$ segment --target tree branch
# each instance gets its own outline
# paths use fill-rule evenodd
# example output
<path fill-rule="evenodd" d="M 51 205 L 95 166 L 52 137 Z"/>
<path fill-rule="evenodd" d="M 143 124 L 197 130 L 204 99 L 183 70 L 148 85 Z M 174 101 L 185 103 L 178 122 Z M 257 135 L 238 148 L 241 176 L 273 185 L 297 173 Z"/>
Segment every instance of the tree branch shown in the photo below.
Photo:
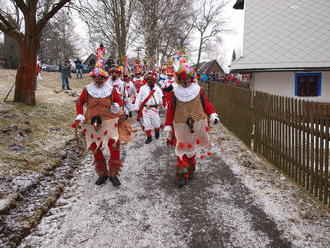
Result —
<path fill-rule="evenodd" d="M 28 7 L 27 6 L 23 0 L 14 0 L 15 3 L 19 8 L 22 12 L 24 16 L 26 15 L 28 11 Z"/>
<path fill-rule="evenodd" d="M 51 10 L 47 13 L 39 20 L 37 24 L 38 28 L 38 31 L 41 32 L 41 31 L 46 24 L 61 8 L 67 3 L 71 1 L 72 0 L 61 0 L 56 4 L 54 4 Z"/>
<path fill-rule="evenodd" d="M 11 28 L 8 28 L 4 23 L 0 22 L 0 31 L 1 31 L 6 34 L 7 34 L 18 41 L 18 42 L 22 39 L 23 35 L 23 34 L 19 32 L 15 29 Z"/>
<path fill-rule="evenodd" d="M 0 21 L 2 21 L 2 23 L 6 26 L 8 30 L 12 29 L 16 29 L 15 28 L 10 21 L 6 20 L 8 19 L 1 13 L 7 14 L 6 13 L 0 10 Z M 8 14 L 7 15 L 8 17 Z"/>

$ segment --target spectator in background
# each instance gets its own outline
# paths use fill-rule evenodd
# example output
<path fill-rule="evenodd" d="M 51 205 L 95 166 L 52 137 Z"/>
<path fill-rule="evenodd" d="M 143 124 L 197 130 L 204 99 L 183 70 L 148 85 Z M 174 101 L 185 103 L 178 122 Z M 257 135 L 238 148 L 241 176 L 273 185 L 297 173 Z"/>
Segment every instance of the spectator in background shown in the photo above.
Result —
<path fill-rule="evenodd" d="M 197 73 L 196 78 L 198 84 L 202 83 L 201 82 L 201 74 L 199 73 Z"/>
<path fill-rule="evenodd" d="M 81 80 L 82 78 L 82 60 L 81 62 L 79 58 L 78 58 L 74 61 L 75 65 L 77 78 L 78 80 L 80 74 L 80 76 Z"/>
<path fill-rule="evenodd" d="M 203 73 L 201 77 L 201 81 L 205 83 L 208 83 L 209 80 L 207 74 L 205 73 Z"/>
<path fill-rule="evenodd" d="M 39 59 L 37 60 L 36 71 L 37 75 L 37 79 L 40 80 L 42 79 L 41 74 L 41 63 Z"/>
<path fill-rule="evenodd" d="M 62 90 L 66 89 L 65 88 L 65 86 L 67 90 L 71 90 L 71 88 L 69 86 L 69 78 L 71 78 L 70 72 L 71 68 L 70 62 L 67 59 L 64 64 L 64 65 L 61 66 L 61 72 L 62 86 Z"/>
<path fill-rule="evenodd" d="M 42 79 L 41 76 L 41 64 L 38 58 L 37 60 L 36 69 L 36 73 L 37 77 L 35 83 L 35 89 L 37 89 L 38 83 L 37 85 L 37 81 Z"/>

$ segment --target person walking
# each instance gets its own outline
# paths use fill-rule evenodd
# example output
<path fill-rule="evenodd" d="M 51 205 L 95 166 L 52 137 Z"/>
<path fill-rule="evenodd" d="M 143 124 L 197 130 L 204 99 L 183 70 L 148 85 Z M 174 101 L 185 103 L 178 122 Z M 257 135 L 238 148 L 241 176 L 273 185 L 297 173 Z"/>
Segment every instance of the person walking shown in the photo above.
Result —
<path fill-rule="evenodd" d="M 188 65 L 187 61 L 183 61 L 177 69 L 176 67 L 175 78 L 176 83 L 173 84 L 172 96 L 167 109 L 165 126 L 164 130 L 167 134 L 168 139 L 172 134 L 173 129 L 177 140 L 176 142 L 175 153 L 177 157 L 176 172 L 179 187 L 186 185 L 187 181 L 192 179 L 196 169 L 196 154 L 198 147 L 208 149 L 210 145 L 209 134 L 209 121 L 214 124 L 218 123 L 219 119 L 212 104 L 209 101 L 207 95 L 201 87 L 196 82 L 196 73 L 194 69 Z"/>
<path fill-rule="evenodd" d="M 70 72 L 71 68 L 70 62 L 69 61 L 65 61 L 64 65 L 61 66 L 61 74 L 62 86 L 62 90 L 65 90 L 65 87 L 67 90 L 71 90 L 71 88 L 69 86 L 69 78 L 71 78 Z"/>
<path fill-rule="evenodd" d="M 109 76 L 107 72 L 103 69 L 104 53 L 104 47 L 100 46 L 97 51 L 97 60 L 96 67 L 90 72 L 93 82 L 87 85 L 83 90 L 76 102 L 76 110 L 77 116 L 72 127 L 76 128 L 80 121 L 84 127 L 83 131 L 86 138 L 86 147 L 92 151 L 94 156 L 94 160 L 93 164 L 98 177 L 94 184 L 99 185 L 104 184 L 109 179 L 115 187 L 120 186 L 119 173 L 123 166 L 123 162 L 120 156 L 120 150 L 121 142 L 126 143 L 131 140 L 131 133 L 132 129 L 129 124 L 125 122 L 126 118 L 121 106 L 123 105 L 121 97 L 116 87 L 107 80 Z M 110 158 L 106 162 L 106 150 L 110 151 Z M 84 115 L 84 106 L 86 106 L 86 111 Z"/>
<path fill-rule="evenodd" d="M 138 110 L 138 114 L 137 121 L 140 122 L 143 118 L 143 127 L 146 134 L 147 138 L 145 142 L 147 144 L 152 142 L 152 131 L 155 130 L 155 139 L 159 139 L 160 133 L 160 129 L 161 123 L 159 113 L 159 109 L 162 104 L 162 100 L 163 96 L 162 90 L 157 86 L 157 76 L 154 72 L 149 72 L 145 77 L 147 84 L 141 87 L 136 99 L 135 106 L 135 110 Z"/>
<path fill-rule="evenodd" d="M 120 114 L 120 107 L 122 104 L 119 93 L 113 87 L 113 86 L 106 82 L 108 75 L 103 69 L 95 68 L 90 74 L 93 80 L 93 82 L 85 87 L 76 102 L 76 108 L 77 116 L 74 122 L 83 122 L 85 127 L 84 131 L 86 135 L 87 148 L 91 149 L 94 155 L 94 163 L 95 170 L 98 175 L 98 178 L 94 184 L 100 185 L 106 183 L 108 177 L 115 187 L 121 184 L 118 178 L 118 174 L 122 166 L 122 162 L 120 159 L 120 146 L 118 124 Z M 103 153 L 105 146 L 110 150 L 109 171 L 107 168 L 107 164 Z M 84 116 L 83 109 L 84 104 L 88 108 Z"/>

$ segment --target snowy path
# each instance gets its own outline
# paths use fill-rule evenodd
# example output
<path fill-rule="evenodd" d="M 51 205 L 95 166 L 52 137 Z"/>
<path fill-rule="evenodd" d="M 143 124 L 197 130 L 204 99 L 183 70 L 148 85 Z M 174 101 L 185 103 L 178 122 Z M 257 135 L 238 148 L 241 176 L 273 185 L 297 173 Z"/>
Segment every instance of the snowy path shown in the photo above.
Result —
<path fill-rule="evenodd" d="M 91 155 L 86 158 L 84 167 L 77 174 L 75 179 L 59 200 L 57 204 L 30 235 L 22 243 L 20 247 L 95 247 L 243 247 L 272 247 L 276 248 L 295 247 L 326 247 L 329 243 L 329 216 L 322 208 L 318 213 L 324 214 L 318 221 L 318 236 L 313 236 L 313 229 L 308 234 L 313 240 L 301 241 L 299 219 L 296 228 L 298 240 L 293 239 L 287 220 L 278 223 L 278 219 L 265 211 L 259 193 L 251 192 L 251 183 L 246 186 L 244 177 L 240 175 L 243 169 L 238 172 L 237 165 L 232 165 L 235 161 L 219 155 L 219 148 L 214 146 L 211 151 L 215 154 L 198 161 L 200 165 L 195 178 L 188 186 L 182 189 L 177 188 L 176 184 L 174 164 L 175 160 L 173 148 L 165 147 L 165 137 L 144 146 L 145 136 L 139 131 L 135 137 L 135 141 L 124 148 L 125 165 L 121 178 L 122 185 L 117 189 L 112 186 L 110 182 L 101 187 L 94 184 L 96 177 L 92 172 L 91 164 Z M 213 140 L 219 139 L 219 133 L 213 133 Z M 221 139 L 230 139 L 222 135 Z M 283 216 L 288 214 L 283 209 Z"/>

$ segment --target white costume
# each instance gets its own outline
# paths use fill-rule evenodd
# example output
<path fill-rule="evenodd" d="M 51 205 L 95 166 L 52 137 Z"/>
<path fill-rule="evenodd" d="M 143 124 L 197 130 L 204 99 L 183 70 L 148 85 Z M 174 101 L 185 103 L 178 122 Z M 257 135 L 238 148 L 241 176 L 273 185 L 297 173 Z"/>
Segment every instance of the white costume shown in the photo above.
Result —
<path fill-rule="evenodd" d="M 153 89 L 155 90 L 154 94 L 150 98 L 145 104 L 145 105 L 142 110 L 143 118 L 143 124 L 146 131 L 151 130 L 155 128 L 159 128 L 161 123 L 160 120 L 159 113 L 159 109 L 162 103 L 162 99 L 163 95 L 162 91 L 156 84 Z M 140 92 L 137 96 L 135 104 L 135 110 L 139 110 L 140 106 L 149 95 L 151 91 L 149 85 L 145 85 L 140 88 Z"/>
<path fill-rule="evenodd" d="M 117 89 L 118 93 L 122 95 L 124 91 L 124 85 L 123 81 L 119 78 L 116 78 L 114 81 L 111 77 L 105 82 L 108 83 L 113 86 L 113 87 Z"/>
<path fill-rule="evenodd" d="M 132 81 L 127 82 L 123 81 L 123 91 L 121 95 L 123 103 L 123 109 L 126 115 L 127 115 L 134 110 L 134 106 L 133 103 L 136 93 L 136 89 Z"/>
<path fill-rule="evenodd" d="M 162 90 L 165 86 L 165 82 L 166 83 L 168 78 L 167 75 L 163 74 L 162 73 L 159 77 L 158 85 L 159 85 Z"/>

